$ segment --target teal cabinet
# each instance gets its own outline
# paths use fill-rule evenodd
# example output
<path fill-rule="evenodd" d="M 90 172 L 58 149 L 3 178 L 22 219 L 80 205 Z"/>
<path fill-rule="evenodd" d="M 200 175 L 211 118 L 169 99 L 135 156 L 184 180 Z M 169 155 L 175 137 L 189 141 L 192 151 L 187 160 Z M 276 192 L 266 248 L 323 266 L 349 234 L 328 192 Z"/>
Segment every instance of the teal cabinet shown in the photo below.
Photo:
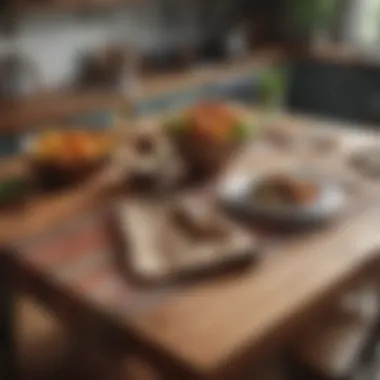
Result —
<path fill-rule="evenodd" d="M 366 124 L 380 124 L 380 67 L 370 67 L 362 65 L 342 65 L 335 63 L 328 63 L 305 61 L 293 62 L 290 78 L 290 88 L 288 96 L 288 108 L 294 112 L 341 119 Z"/>
<path fill-rule="evenodd" d="M 340 118 L 351 119 L 354 114 L 353 106 L 354 104 L 353 90 L 355 86 L 355 73 L 351 68 L 334 65 L 317 64 L 306 62 L 296 62 L 291 71 L 289 101 L 289 107 L 293 111 Z"/>

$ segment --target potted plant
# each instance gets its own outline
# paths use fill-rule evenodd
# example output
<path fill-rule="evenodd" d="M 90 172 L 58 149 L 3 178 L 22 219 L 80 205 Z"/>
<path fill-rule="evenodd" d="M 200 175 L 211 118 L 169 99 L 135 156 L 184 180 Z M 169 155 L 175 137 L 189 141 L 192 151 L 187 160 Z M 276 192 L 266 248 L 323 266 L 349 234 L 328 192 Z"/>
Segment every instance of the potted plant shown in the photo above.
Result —
<path fill-rule="evenodd" d="M 287 67 L 276 67 L 265 70 L 261 75 L 258 81 L 257 86 L 257 92 L 259 104 L 268 111 L 276 111 L 282 107 L 285 100 L 287 89 L 289 73 Z"/>
<path fill-rule="evenodd" d="M 289 18 L 287 19 L 288 31 L 290 34 L 290 39 L 298 45 L 309 47 L 316 33 L 321 33 L 321 31 L 328 32 L 331 27 L 336 14 L 338 2 L 334 0 L 289 0 Z"/>

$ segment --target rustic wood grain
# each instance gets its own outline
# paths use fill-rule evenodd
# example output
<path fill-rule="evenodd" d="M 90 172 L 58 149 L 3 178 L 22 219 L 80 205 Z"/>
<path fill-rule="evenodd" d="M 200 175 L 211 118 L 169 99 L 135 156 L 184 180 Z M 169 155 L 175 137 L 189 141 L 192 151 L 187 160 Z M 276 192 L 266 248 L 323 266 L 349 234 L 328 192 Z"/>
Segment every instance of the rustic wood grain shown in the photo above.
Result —
<path fill-rule="evenodd" d="M 83 92 L 49 93 L 41 94 L 26 98 L 23 100 L 2 100 L 0 103 L 0 110 L 2 117 L 0 123 L 0 133 L 6 134 L 30 130 L 41 124 L 58 122 L 57 120 L 83 113 L 95 111 L 101 109 L 116 109 L 127 103 L 123 98 L 114 94 L 104 93 L 90 93 Z"/>
<path fill-rule="evenodd" d="M 338 138 L 337 152 L 333 157 L 325 155 L 321 158 L 312 157 L 310 147 L 301 142 L 299 149 L 279 153 L 270 160 L 267 149 L 254 149 L 248 145 L 247 150 L 238 156 L 227 172 L 231 175 L 244 172 L 283 168 L 293 168 L 301 160 L 305 165 L 307 157 L 310 164 L 318 161 L 321 168 L 337 178 L 346 178 L 362 184 L 360 202 L 352 202 L 353 212 L 332 227 L 314 236 L 302 238 L 294 242 L 277 246 L 270 250 L 271 260 L 267 260 L 247 273 L 231 278 L 199 285 L 181 293 L 152 312 L 139 315 L 131 319 L 129 326 L 140 333 L 142 337 L 188 365 L 206 377 L 216 373 L 232 374 L 237 364 L 257 358 L 274 339 L 289 334 L 299 318 L 310 307 L 327 296 L 329 292 L 337 290 L 368 263 L 378 258 L 380 238 L 377 233 L 380 217 L 379 199 L 378 195 L 379 185 L 376 181 L 366 180 L 351 171 L 347 159 L 350 153 L 368 144 L 377 143 L 374 135 L 347 129 L 340 129 L 329 123 L 311 123 L 302 118 L 284 118 L 284 126 L 297 136 L 317 132 Z"/>
<path fill-rule="evenodd" d="M 153 309 L 134 315 L 127 316 L 123 324 L 138 340 L 159 351 L 177 365 L 206 378 L 234 378 L 234 374 L 266 353 L 269 346 L 277 345 L 294 332 L 299 322 L 310 317 L 310 313 L 324 301 L 358 275 L 368 265 L 379 258 L 380 240 L 378 229 L 380 223 L 379 184 L 368 179 L 368 192 L 364 192 L 363 202 L 344 218 L 344 222 L 336 224 L 323 232 L 268 247 L 268 258 L 247 272 L 231 277 L 200 283 L 181 291 Z M 0 242 L 6 246 L 24 237 L 44 230 L 54 224 L 104 202 L 104 192 L 108 187 L 107 178 L 101 177 L 79 188 L 44 199 L 35 200 L 23 211 L 0 215 Z M 331 131 L 345 141 L 342 150 L 343 157 L 350 151 L 366 144 L 375 142 L 374 136 L 352 130 L 335 128 L 332 123 L 325 123 L 287 116 L 279 120 L 298 135 L 306 131 Z M 247 150 L 238 156 L 226 173 L 258 167 L 269 160 L 254 158 L 255 154 L 262 155 L 264 151 L 257 153 L 247 146 Z M 335 161 L 327 157 L 324 166 Z M 304 156 L 304 151 L 300 151 L 297 160 Z M 342 173 L 338 160 L 337 172 Z M 245 154 L 250 159 L 244 163 Z M 288 161 L 294 164 L 294 158 Z M 251 166 L 256 159 L 256 166 Z"/>
<path fill-rule="evenodd" d="M 354 220 L 343 229 L 332 230 L 329 234 L 311 241 L 304 241 L 289 247 L 279 249 L 276 260 L 271 260 L 245 274 L 241 274 L 233 279 L 217 281 L 197 286 L 182 293 L 146 315 L 138 315 L 130 321 L 130 327 L 136 329 L 142 336 L 205 375 L 217 372 L 230 365 L 246 352 L 254 354 L 260 354 L 261 347 L 281 329 L 285 331 L 290 327 L 293 319 L 302 311 L 353 275 L 365 263 L 377 257 L 377 250 L 380 245 L 380 239 L 377 233 L 377 226 L 380 221 L 379 208 Z"/>

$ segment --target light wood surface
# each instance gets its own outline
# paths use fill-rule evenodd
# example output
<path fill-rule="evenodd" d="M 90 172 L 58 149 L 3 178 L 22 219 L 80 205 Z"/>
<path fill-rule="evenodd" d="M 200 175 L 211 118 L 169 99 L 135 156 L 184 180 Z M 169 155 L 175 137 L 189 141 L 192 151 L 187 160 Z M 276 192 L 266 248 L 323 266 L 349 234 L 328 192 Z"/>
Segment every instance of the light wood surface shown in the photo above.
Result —
<path fill-rule="evenodd" d="M 130 327 L 136 329 L 143 337 L 205 376 L 217 373 L 228 373 L 228 369 L 241 362 L 242 357 L 251 362 L 265 351 L 265 345 L 278 334 L 288 335 L 302 312 L 306 311 L 312 304 L 344 282 L 367 262 L 376 257 L 380 242 L 377 230 L 380 219 L 380 210 L 376 208 L 354 220 L 343 229 L 333 230 L 324 237 L 282 248 L 279 252 L 273 252 L 277 257 L 260 265 L 249 272 L 232 279 L 217 281 L 197 286 L 182 293 L 146 315 L 137 315 L 130 323 Z"/>
<path fill-rule="evenodd" d="M 306 163 L 306 158 L 319 163 L 319 167 L 339 179 L 339 175 L 356 183 L 362 183 L 360 202 L 352 201 L 353 212 L 322 233 L 269 247 L 264 261 L 249 271 L 234 278 L 212 281 L 186 290 L 159 306 L 154 311 L 132 317 L 128 325 L 146 339 L 206 378 L 222 374 L 228 379 L 239 366 L 259 358 L 270 345 L 291 333 L 301 317 L 306 318 L 308 310 L 344 284 L 370 262 L 378 258 L 380 243 L 378 228 L 380 222 L 379 185 L 371 180 L 365 180 L 356 173 L 349 173 L 351 169 L 344 170 L 349 153 L 365 145 L 375 143 L 374 135 L 336 128 L 328 123 L 309 122 L 305 119 L 287 119 L 283 122 L 298 135 L 314 131 L 321 135 L 331 134 L 342 139 L 337 148 L 341 153 L 340 157 L 325 154 L 313 155 L 304 140 L 297 154 L 283 155 L 282 159 L 269 159 L 265 149 L 254 149 L 249 146 L 228 170 L 230 174 L 246 171 L 266 170 L 277 167 L 291 168 L 298 162 Z"/>
<path fill-rule="evenodd" d="M 0 111 L 2 115 L 0 123 L 0 133 L 13 133 L 32 129 L 41 124 L 59 122 L 60 119 L 98 110 L 111 110 L 119 108 L 124 104 L 127 105 L 127 101 L 121 97 L 114 94 L 104 93 L 96 93 L 86 92 L 88 93 L 83 92 L 69 92 L 40 94 L 20 100 L 0 101 Z"/>
<path fill-rule="evenodd" d="M 18 244 L 22 239 L 27 238 L 60 224 L 69 219 L 86 212 L 99 207 L 100 204 L 105 204 L 107 198 L 107 194 L 112 191 L 115 178 L 108 168 L 102 172 L 77 187 L 57 193 L 49 194 L 40 194 L 32 195 L 30 199 L 24 204 L 19 207 L 7 209 L 2 209 L 0 217 L 0 245 L 7 246 L 13 246 Z M 24 158 L 19 157 L 0 167 L 3 173 L 11 174 L 16 173 L 27 173 L 27 165 Z"/>
<path fill-rule="evenodd" d="M 238 370 L 260 358 L 272 345 L 280 343 L 292 333 L 302 319 L 309 317 L 314 308 L 353 278 L 373 260 L 377 260 L 380 247 L 380 236 L 377 229 L 380 224 L 379 185 L 375 182 L 370 185 L 364 194 L 362 206 L 342 223 L 337 224 L 320 234 L 271 245 L 266 250 L 261 263 L 250 270 L 236 276 L 200 283 L 181 291 L 150 311 L 131 316 L 127 321 L 123 320 L 124 326 L 142 341 L 157 348 L 172 360 L 204 378 L 232 378 Z M 32 202 L 23 212 L 0 215 L 0 243 L 10 244 L 26 236 L 42 231 L 55 223 L 99 204 L 107 184 L 106 178 L 102 177 L 82 187 L 61 195 Z M 285 116 L 280 120 L 298 134 L 303 131 L 312 130 L 324 134 L 331 131 L 344 138 L 345 142 L 342 146 L 342 152 L 374 142 L 374 136 L 365 133 L 343 129 L 335 129 L 333 124 Z M 247 162 L 241 159 L 254 150 L 248 148 L 227 171 L 227 175 L 252 165 L 251 157 Z M 324 154 L 324 167 L 335 161 Z M 257 168 L 269 160 L 256 159 Z"/>
<path fill-rule="evenodd" d="M 377 287 L 375 283 L 363 284 L 359 288 L 355 288 L 348 292 L 336 305 L 326 312 L 324 316 L 310 326 L 301 339 L 295 339 L 294 355 L 298 362 L 305 367 L 325 376 L 330 379 L 337 379 L 350 378 L 358 363 L 370 336 L 374 331 L 378 319 L 379 307 L 379 296 Z"/>

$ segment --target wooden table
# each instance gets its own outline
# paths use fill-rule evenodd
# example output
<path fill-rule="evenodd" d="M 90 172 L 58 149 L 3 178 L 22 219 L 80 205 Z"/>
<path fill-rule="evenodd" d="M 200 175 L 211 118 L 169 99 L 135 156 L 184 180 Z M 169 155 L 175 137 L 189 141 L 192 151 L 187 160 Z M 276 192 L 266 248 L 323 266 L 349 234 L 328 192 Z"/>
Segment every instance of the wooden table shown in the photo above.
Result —
<path fill-rule="evenodd" d="M 14 252 L 5 256 L 19 275 L 21 283 L 56 312 L 58 316 L 92 347 L 106 344 L 122 352 L 130 349 L 145 357 L 167 374 L 166 379 L 235 379 L 251 365 L 285 344 L 298 328 L 366 270 L 370 270 L 379 257 L 380 237 L 377 230 L 380 223 L 380 199 L 377 194 L 380 184 L 373 180 L 362 202 L 345 220 L 319 233 L 268 245 L 262 262 L 242 273 L 191 285 L 150 289 L 141 288 L 128 279 L 123 280 L 113 258 L 114 248 L 107 224 L 108 211 L 104 209 L 104 182 L 97 180 L 77 190 L 35 202 L 22 212 L 0 216 L 0 241 L 3 247 Z M 373 142 L 373 135 L 338 128 L 335 133 L 347 139 L 346 147 Z M 315 124 L 316 130 L 326 130 L 321 123 L 287 117 L 283 121 L 302 131 L 307 130 L 292 124 Z M 230 170 L 235 172 L 247 166 L 263 167 L 263 160 L 249 161 L 246 157 Z M 56 236 L 58 242 L 52 244 L 51 236 Z M 63 224 L 72 228 L 53 228 Z M 119 357 L 112 351 L 111 358 Z"/>

